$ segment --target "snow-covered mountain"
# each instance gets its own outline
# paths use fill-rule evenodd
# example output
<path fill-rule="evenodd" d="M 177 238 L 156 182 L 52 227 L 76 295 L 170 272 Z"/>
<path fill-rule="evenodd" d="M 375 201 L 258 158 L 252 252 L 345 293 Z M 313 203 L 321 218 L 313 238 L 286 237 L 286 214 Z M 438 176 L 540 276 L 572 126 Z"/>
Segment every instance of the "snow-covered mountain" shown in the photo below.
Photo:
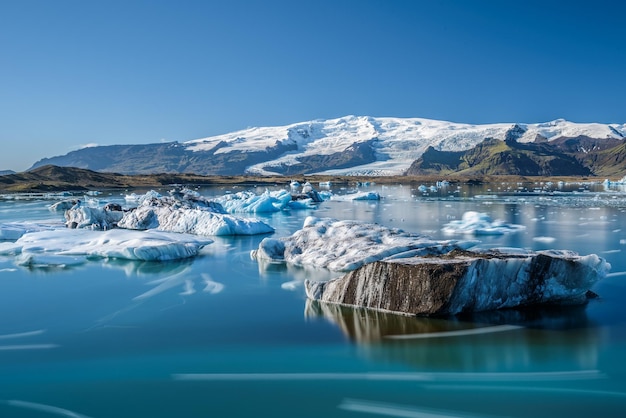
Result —
<path fill-rule="evenodd" d="M 101 171 L 113 171 L 132 174 L 162 172 L 193 172 L 197 174 L 221 174 L 286 175 L 301 174 L 368 175 L 396 175 L 404 173 L 430 146 L 439 151 L 461 151 L 470 149 L 488 138 L 515 140 L 519 142 L 550 141 L 566 138 L 582 138 L 622 140 L 626 135 L 626 124 L 572 123 L 561 119 L 545 123 L 505 123 L 474 125 L 418 118 L 347 116 L 335 119 L 307 121 L 284 126 L 251 128 L 230 133 L 178 143 L 124 146 L 94 147 L 39 161 L 32 168 L 48 164 L 78 167 Z"/>

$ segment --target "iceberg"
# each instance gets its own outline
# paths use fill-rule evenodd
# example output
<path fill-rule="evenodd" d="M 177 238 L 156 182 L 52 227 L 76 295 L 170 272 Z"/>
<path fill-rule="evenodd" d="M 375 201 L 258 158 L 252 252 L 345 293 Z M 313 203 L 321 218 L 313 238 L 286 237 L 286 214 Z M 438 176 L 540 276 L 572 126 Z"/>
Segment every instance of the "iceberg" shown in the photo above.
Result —
<path fill-rule="evenodd" d="M 196 194 L 184 192 L 173 192 L 171 196 L 156 196 L 150 195 L 141 199 L 138 207 L 125 213 L 116 225 L 120 228 L 139 230 L 157 229 L 163 231 L 209 236 L 238 235 L 250 235 L 270 233 L 274 231 L 271 226 L 260 220 L 253 218 L 242 218 L 227 214 L 222 205 L 217 202 L 210 201 Z"/>
<path fill-rule="evenodd" d="M 449 222 L 441 230 L 447 234 L 499 235 L 525 230 L 525 226 L 521 225 L 507 223 L 501 220 L 492 220 L 488 214 L 474 211 L 468 211 L 463 214 L 462 219 Z"/>
<path fill-rule="evenodd" d="M 286 208 L 292 200 L 292 194 L 286 190 L 273 191 L 273 193 L 267 190 L 261 196 L 249 191 L 240 192 L 232 194 L 228 194 L 214 199 L 214 201 L 222 205 L 225 211 L 229 213 L 268 213 L 280 211 Z"/>
<path fill-rule="evenodd" d="M 279 238 L 266 237 L 260 243 L 258 249 L 252 251 L 250 256 L 254 259 L 289 263 L 297 265 L 326 268 L 333 271 L 345 271 L 352 270 L 364 264 L 394 256 L 399 257 L 404 256 L 444 254 L 455 249 L 464 249 L 474 245 L 477 241 L 434 240 L 426 236 L 408 233 L 396 228 L 389 228 L 376 224 L 357 221 L 340 220 L 310 216 L 305 219 L 303 227 L 289 237 Z"/>
<path fill-rule="evenodd" d="M 118 222 L 123 218 L 124 214 L 121 207 L 117 207 L 116 205 L 108 204 L 102 208 L 97 207 L 85 206 L 78 204 L 64 212 L 65 224 L 68 228 L 87 228 L 99 230 L 105 230 L 117 227 Z"/>
<path fill-rule="evenodd" d="M 307 297 L 318 301 L 366 308 L 408 315 L 445 315 L 538 305 L 563 304 L 569 305 L 585 303 L 593 285 L 607 274 L 611 265 L 596 255 L 581 256 L 573 252 L 556 250 L 509 254 L 494 250 L 484 252 L 454 251 L 438 257 L 417 257 L 379 261 L 361 266 L 339 278 L 323 282 L 304 281 Z"/>
<path fill-rule="evenodd" d="M 196 256 L 203 247 L 213 242 L 211 239 L 187 234 L 182 234 L 158 231 L 131 231 L 119 229 L 114 229 L 106 231 L 95 231 L 87 229 L 58 229 L 54 230 L 27 233 L 13 243 L 0 243 L 0 255 L 17 255 L 17 264 L 22 265 L 68 265 L 80 263 L 83 257 L 94 257 L 149 261 L 168 261 Z"/>
<path fill-rule="evenodd" d="M 343 195 L 332 195 L 330 200 L 337 201 L 377 201 L 381 199 L 380 194 L 374 191 L 363 191 L 359 192 L 351 193 Z"/>

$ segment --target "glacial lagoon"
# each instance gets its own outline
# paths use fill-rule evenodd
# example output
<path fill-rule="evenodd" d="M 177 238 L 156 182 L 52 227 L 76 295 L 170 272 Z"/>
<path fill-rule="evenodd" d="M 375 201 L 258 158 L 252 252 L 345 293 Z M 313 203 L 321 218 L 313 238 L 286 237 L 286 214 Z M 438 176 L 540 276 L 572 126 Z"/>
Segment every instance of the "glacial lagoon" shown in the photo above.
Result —
<path fill-rule="evenodd" d="M 626 192 L 623 186 L 608 187 L 598 183 L 549 184 L 537 183 L 418 187 L 406 185 L 331 185 L 321 189 L 343 198 L 274 213 L 238 214 L 259 219 L 274 227 L 273 237 L 288 236 L 300 228 L 308 216 L 365 221 L 427 235 L 435 239 L 477 239 L 481 246 L 572 250 L 582 254 L 598 254 L 612 265 L 609 275 L 591 289 L 599 296 L 585 305 L 488 312 L 453 318 L 416 318 L 307 301 L 303 285 L 305 279 L 326 280 L 338 273 L 256 261 L 249 255 L 267 235 L 213 237 L 197 256 L 175 261 L 134 261 L 91 257 L 77 265 L 18 265 L 15 255 L 0 256 L 0 416 L 5 417 L 352 417 L 431 417 L 458 416 L 485 417 L 622 416 L 626 406 Z M 60 196 L 4 196 L 0 200 L 0 223 L 22 221 L 62 224 L 62 216 L 47 210 Z M 451 235 L 443 229 L 472 210 L 521 228 L 501 234 Z M 210 198 L 246 190 L 261 194 L 266 186 L 201 187 L 197 193 Z M 126 193 L 104 191 L 88 198 L 99 204 L 112 202 L 127 206 Z M 381 200 L 350 200 L 356 192 L 378 192 Z M 276 184 L 273 191 L 290 187 Z"/>

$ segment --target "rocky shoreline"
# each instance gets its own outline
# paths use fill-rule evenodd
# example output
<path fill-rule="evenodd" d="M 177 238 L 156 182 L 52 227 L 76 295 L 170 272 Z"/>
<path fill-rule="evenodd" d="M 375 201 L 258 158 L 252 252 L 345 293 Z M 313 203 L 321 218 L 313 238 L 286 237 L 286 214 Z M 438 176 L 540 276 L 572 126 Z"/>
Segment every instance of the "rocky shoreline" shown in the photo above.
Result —
<path fill-rule="evenodd" d="M 443 180 L 442 176 L 431 175 L 423 176 L 344 176 L 298 175 L 293 178 L 277 176 L 266 177 L 241 175 L 233 176 L 208 176 L 192 174 L 168 173 L 145 175 L 128 175 L 113 173 L 97 172 L 85 169 L 70 167 L 63 167 L 48 165 L 30 171 L 0 176 L 0 193 L 26 193 L 72 191 L 84 191 L 98 189 L 122 189 L 167 187 L 173 185 L 196 186 L 205 186 L 223 184 L 260 185 L 284 184 L 296 180 L 303 184 L 307 181 L 315 184 L 321 182 L 331 182 L 335 184 L 351 184 L 369 182 L 381 184 L 414 184 L 433 183 Z M 604 178 L 589 176 L 562 177 L 502 176 L 464 176 L 446 175 L 445 180 L 453 184 L 483 184 L 505 182 L 530 183 L 550 181 L 581 182 L 602 182 Z"/>

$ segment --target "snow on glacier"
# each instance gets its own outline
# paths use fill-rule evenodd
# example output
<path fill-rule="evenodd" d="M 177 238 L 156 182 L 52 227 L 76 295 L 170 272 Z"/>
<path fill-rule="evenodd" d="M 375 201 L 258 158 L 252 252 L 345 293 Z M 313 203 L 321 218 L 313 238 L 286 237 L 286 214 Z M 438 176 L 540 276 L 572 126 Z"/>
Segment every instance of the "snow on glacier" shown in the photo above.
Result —
<path fill-rule="evenodd" d="M 264 238 L 259 245 L 258 249 L 251 252 L 251 256 L 257 260 L 282 261 L 297 265 L 326 268 L 333 271 L 349 271 L 367 263 L 393 256 L 409 256 L 446 253 L 456 249 L 465 249 L 475 245 L 477 241 L 434 240 L 426 236 L 406 232 L 396 228 L 389 228 L 381 225 L 358 221 L 342 220 L 309 216 L 305 220 L 302 228 L 290 236 L 281 238 Z"/>
<path fill-rule="evenodd" d="M 184 142 L 183 146 L 192 151 L 207 151 L 219 146 L 215 153 L 264 151 L 278 143 L 296 145 L 297 152 L 283 155 L 272 161 L 251 166 L 247 169 L 249 173 L 264 175 L 273 174 L 271 167 L 297 164 L 300 156 L 326 155 L 342 152 L 352 144 L 375 140 L 374 148 L 377 155 L 377 161 L 357 167 L 325 171 L 326 174 L 389 175 L 401 173 L 430 146 L 442 151 L 458 151 L 470 149 L 487 138 L 504 139 L 507 132 L 516 125 L 523 131 L 517 141 L 532 142 L 539 134 L 549 140 L 561 137 L 587 136 L 597 138 L 613 138 L 620 139 L 626 136 L 626 125 L 570 122 L 560 119 L 551 122 L 530 124 L 522 123 L 500 123 L 476 125 L 418 118 L 373 117 L 363 116 L 346 116 L 341 118 L 303 122 L 283 126 L 252 128 L 221 135 Z"/>

